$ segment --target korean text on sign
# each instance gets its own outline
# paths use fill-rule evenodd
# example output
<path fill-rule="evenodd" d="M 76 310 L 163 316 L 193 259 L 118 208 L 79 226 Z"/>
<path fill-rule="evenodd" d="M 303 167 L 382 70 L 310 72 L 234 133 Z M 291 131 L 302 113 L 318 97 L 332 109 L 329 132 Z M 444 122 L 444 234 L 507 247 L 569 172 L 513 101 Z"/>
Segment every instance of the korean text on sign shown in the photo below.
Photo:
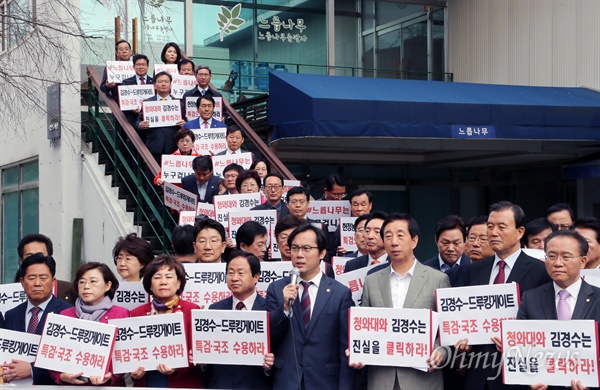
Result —
<path fill-rule="evenodd" d="M 23 286 L 19 283 L 10 283 L 6 284 L 0 284 L 0 312 L 5 313 L 9 310 L 13 308 L 26 301 L 27 301 L 27 296 L 23 290 Z M 53 290 L 56 291 L 56 288 Z"/>
<path fill-rule="evenodd" d="M 595 320 L 572 320 L 568 321 L 550 320 L 512 320 L 502 322 L 503 372 L 504 383 L 530 385 L 538 383 L 560 386 L 570 386 L 572 379 L 580 380 L 585 387 L 599 387 L 599 375 L 598 364 L 599 359 L 597 324 Z"/>
<path fill-rule="evenodd" d="M 132 77 L 136 75 L 134 67 L 132 61 L 106 61 L 107 82 L 122 83 L 126 79 Z"/>
<path fill-rule="evenodd" d="M 440 345 L 455 345 L 458 340 L 467 338 L 470 345 L 487 344 L 492 344 L 491 337 L 499 337 L 501 321 L 507 319 L 516 319 L 519 303 L 519 293 L 518 284 L 513 283 L 478 286 L 437 289 L 436 294 L 437 311 L 440 317 Z"/>
<path fill-rule="evenodd" d="M 102 376 L 107 373 L 109 361 L 112 353 L 117 332 L 117 326 L 90 321 L 49 313 L 43 331 L 36 359 L 35 366 L 61 372 L 75 373 L 83 372 L 83 377 Z"/>
<path fill-rule="evenodd" d="M 180 211 L 195 211 L 197 202 L 197 195 L 192 193 L 166 181 L 163 188 L 164 194 L 164 202 L 165 206 Z"/>
<path fill-rule="evenodd" d="M 252 153 L 248 152 L 239 153 L 226 155 L 216 155 L 212 157 L 213 163 L 214 174 L 222 177 L 224 168 L 233 163 L 240 165 L 245 169 L 249 169 L 253 161 Z"/>
<path fill-rule="evenodd" d="M 355 239 L 354 223 L 357 217 L 339 217 L 340 235 L 340 241 L 341 245 L 345 248 L 347 252 L 353 252 L 357 250 Z"/>
<path fill-rule="evenodd" d="M 231 296 L 231 291 L 227 288 L 226 277 L 225 263 L 213 263 L 209 264 L 197 263 L 185 263 L 184 267 L 186 274 L 186 285 L 184 290 L 181 295 L 181 299 L 195 303 L 199 305 L 208 307 L 209 305 Z"/>
<path fill-rule="evenodd" d="M 115 294 L 113 301 L 113 303 L 119 306 L 132 310 L 144 304 L 149 302 L 149 294 L 145 290 L 143 286 L 142 282 L 128 282 L 124 281 L 119 283 L 119 287 Z"/>
<path fill-rule="evenodd" d="M 197 363 L 208 363 L 242 365 L 262 366 L 265 354 L 269 353 L 269 316 L 267 311 L 213 310 L 192 310 L 192 329 L 193 361 Z"/>
<path fill-rule="evenodd" d="M 179 100 L 170 100 L 162 101 L 146 101 L 142 103 L 143 117 L 144 121 L 148 122 L 150 128 L 176 125 L 181 119 L 181 109 Z"/>
<path fill-rule="evenodd" d="M 163 363 L 172 368 L 188 367 L 187 352 L 187 347 L 184 324 L 183 312 L 169 314 L 109 320 L 110 324 L 118 326 L 118 333 L 112 359 L 114 373 L 125 373 L 134 371 L 140 366 L 144 366 L 147 371 L 156 370 L 157 365 Z"/>
<path fill-rule="evenodd" d="M 336 230 L 341 217 L 351 217 L 350 206 L 350 202 L 342 200 L 343 201 L 314 201 L 310 203 L 307 212 L 307 217 L 319 222 L 326 223 L 329 225 L 329 231 L 332 232 Z"/>
<path fill-rule="evenodd" d="M 192 162 L 195 157 L 191 156 L 174 155 L 162 155 L 161 160 L 161 177 L 165 182 L 174 183 L 181 183 L 182 178 L 193 173 Z"/>
<path fill-rule="evenodd" d="M 195 137 L 194 148 L 200 155 L 204 155 L 215 154 L 227 148 L 226 137 L 226 128 L 214 128 L 210 129 L 192 129 Z"/>
<path fill-rule="evenodd" d="M 118 88 L 119 105 L 122 111 L 128 111 L 137 109 L 141 107 L 141 102 L 146 99 L 155 95 L 154 85 L 150 84 L 144 85 L 120 85 Z"/>

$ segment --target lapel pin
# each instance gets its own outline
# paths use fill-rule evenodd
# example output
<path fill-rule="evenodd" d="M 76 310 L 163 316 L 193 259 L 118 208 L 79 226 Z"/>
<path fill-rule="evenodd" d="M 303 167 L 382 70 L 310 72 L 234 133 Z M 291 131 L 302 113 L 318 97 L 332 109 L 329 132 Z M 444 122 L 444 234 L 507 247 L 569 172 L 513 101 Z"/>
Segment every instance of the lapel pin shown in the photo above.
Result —
<path fill-rule="evenodd" d="M 326 291 L 327 292 L 328 292 L 332 291 L 328 288 Z"/>
<path fill-rule="evenodd" d="M 587 297 L 586 302 L 588 302 L 589 304 L 590 300 L 589 297 L 588 299 Z"/>

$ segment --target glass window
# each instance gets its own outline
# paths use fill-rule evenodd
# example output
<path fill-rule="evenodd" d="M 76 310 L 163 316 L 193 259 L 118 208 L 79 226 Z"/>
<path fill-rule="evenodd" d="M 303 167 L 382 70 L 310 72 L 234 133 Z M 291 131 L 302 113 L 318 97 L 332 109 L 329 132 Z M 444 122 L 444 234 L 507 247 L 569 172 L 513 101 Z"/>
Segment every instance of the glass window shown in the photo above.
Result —
<path fill-rule="evenodd" d="M 2 245 L 0 249 L 2 256 L 2 283 L 12 283 L 18 267 L 18 257 L 17 248 L 19 240 L 25 235 L 39 232 L 39 194 L 38 181 L 39 175 L 38 160 L 1 170 L 2 184 L 1 188 L 2 198 L 1 222 L 0 226 L 2 230 Z"/>

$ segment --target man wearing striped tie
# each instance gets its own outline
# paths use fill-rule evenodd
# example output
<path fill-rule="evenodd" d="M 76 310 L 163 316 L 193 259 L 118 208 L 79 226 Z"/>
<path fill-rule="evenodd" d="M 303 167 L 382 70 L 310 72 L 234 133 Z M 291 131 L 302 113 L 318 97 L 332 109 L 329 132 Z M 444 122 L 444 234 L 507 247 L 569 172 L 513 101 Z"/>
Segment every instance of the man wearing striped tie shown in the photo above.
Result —
<path fill-rule="evenodd" d="M 293 266 L 299 269 L 299 284 L 292 284 L 289 276 L 272 283 L 267 289 L 267 309 L 270 313 L 271 340 L 275 357 L 273 369 L 274 377 L 274 389 L 349 389 L 353 388 L 354 374 L 353 369 L 348 366 L 345 351 L 348 347 L 348 309 L 353 303 L 349 289 L 321 272 L 320 263 L 326 253 L 326 237 L 322 230 L 307 223 L 295 229 L 288 238 Z"/>

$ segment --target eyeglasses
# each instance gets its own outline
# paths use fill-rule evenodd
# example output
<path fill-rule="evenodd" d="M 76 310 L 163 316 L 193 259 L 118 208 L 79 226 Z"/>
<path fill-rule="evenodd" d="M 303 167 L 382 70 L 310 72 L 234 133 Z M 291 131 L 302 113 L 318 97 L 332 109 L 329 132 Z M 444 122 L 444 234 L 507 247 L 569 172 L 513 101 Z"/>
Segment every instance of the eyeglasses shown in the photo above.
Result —
<path fill-rule="evenodd" d="M 268 185 L 264 187 L 267 191 L 278 191 L 283 187 L 280 185 Z"/>
<path fill-rule="evenodd" d="M 333 193 L 329 192 L 329 195 L 335 199 L 340 199 L 344 198 L 347 194 L 345 193 Z"/>
<path fill-rule="evenodd" d="M 488 241 L 488 239 L 486 235 L 474 236 L 476 235 L 471 235 L 466 239 L 471 243 L 475 243 L 478 239 L 481 244 L 486 244 Z"/>
<path fill-rule="evenodd" d="M 319 247 L 315 246 L 305 245 L 301 246 L 295 245 L 293 244 L 290 248 L 291 252 L 294 253 L 299 253 L 301 250 L 303 253 L 307 253 L 314 249 L 316 249 Z"/>
<path fill-rule="evenodd" d="M 568 230 L 572 228 L 572 225 L 566 224 L 554 224 L 557 230 Z"/>
<path fill-rule="evenodd" d="M 583 256 L 574 256 L 570 254 L 567 254 L 559 255 L 555 253 L 548 253 L 550 254 L 546 254 L 545 259 L 546 257 L 546 261 L 551 263 L 555 262 L 560 258 L 566 263 L 571 261 L 577 258 Z"/>
<path fill-rule="evenodd" d="M 88 280 L 80 279 L 77 284 L 78 284 L 79 287 L 83 287 L 87 285 L 89 282 L 90 286 L 95 287 L 99 284 L 100 281 L 98 279 L 94 279 Z"/>
<path fill-rule="evenodd" d="M 115 257 L 114 262 L 115 260 L 115 264 L 117 264 L 121 262 L 128 263 L 134 262 L 135 261 L 139 261 L 137 257 L 133 256 L 117 256 L 119 257 Z"/>

